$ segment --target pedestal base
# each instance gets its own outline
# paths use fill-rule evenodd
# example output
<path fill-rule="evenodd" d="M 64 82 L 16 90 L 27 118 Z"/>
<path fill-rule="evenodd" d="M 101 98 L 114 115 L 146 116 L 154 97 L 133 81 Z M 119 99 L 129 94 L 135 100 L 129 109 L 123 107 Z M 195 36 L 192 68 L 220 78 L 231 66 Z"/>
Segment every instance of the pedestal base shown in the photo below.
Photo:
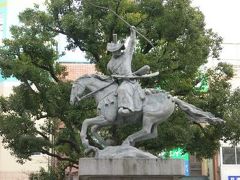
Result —
<path fill-rule="evenodd" d="M 151 159 L 136 158 L 114 159 L 107 159 L 85 158 L 81 158 L 79 161 L 79 179 L 82 180 L 174 180 L 178 178 L 184 176 L 184 160 L 173 160 Z"/>

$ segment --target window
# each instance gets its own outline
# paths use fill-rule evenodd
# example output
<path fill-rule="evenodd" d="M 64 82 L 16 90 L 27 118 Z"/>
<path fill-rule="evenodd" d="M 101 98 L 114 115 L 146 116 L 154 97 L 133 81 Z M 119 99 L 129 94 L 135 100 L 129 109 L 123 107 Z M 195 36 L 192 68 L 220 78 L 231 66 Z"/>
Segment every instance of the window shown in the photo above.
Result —
<path fill-rule="evenodd" d="M 237 163 L 238 164 L 240 164 L 240 147 L 237 147 L 236 149 Z"/>
<path fill-rule="evenodd" d="M 223 147 L 222 149 L 223 163 L 224 164 L 236 164 L 235 159 L 235 148 L 231 147 Z"/>
<path fill-rule="evenodd" d="M 222 147 L 222 154 L 223 164 L 240 164 L 240 147 Z"/>

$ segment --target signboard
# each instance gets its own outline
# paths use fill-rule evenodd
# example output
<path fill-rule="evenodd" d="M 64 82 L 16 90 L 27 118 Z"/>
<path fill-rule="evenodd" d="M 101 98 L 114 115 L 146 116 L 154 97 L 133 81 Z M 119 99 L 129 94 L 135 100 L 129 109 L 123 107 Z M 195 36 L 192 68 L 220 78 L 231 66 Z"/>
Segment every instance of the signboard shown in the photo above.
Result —
<path fill-rule="evenodd" d="M 228 176 L 228 180 L 240 180 L 240 176 Z"/>
<path fill-rule="evenodd" d="M 208 91 L 209 87 L 208 81 L 208 77 L 206 75 L 202 74 L 200 74 L 198 78 L 196 80 L 196 84 L 194 88 L 196 92 L 199 92 L 204 93 Z"/>

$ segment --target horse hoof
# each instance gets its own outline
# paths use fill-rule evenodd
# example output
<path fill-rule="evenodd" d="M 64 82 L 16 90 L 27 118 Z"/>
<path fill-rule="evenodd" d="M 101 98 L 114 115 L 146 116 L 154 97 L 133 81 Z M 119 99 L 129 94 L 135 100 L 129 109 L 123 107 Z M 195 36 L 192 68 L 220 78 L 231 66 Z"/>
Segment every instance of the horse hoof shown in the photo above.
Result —
<path fill-rule="evenodd" d="M 125 141 L 121 144 L 124 146 L 131 146 L 130 142 L 129 141 Z"/>
<path fill-rule="evenodd" d="M 84 150 L 84 152 L 87 156 L 88 155 L 91 153 L 97 154 L 95 153 L 97 153 L 99 149 L 95 147 L 88 147 L 88 148 Z"/>

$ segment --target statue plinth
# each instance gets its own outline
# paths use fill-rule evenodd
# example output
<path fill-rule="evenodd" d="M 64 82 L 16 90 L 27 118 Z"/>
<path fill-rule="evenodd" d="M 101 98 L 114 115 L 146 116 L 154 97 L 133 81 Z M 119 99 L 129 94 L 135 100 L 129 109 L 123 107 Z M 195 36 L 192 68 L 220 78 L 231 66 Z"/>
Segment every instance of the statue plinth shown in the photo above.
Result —
<path fill-rule="evenodd" d="M 136 180 L 167 180 L 174 180 L 180 177 L 184 176 L 184 160 L 168 160 L 158 159 L 150 158 L 152 159 L 142 158 L 122 158 L 118 159 L 104 158 L 81 158 L 79 161 L 79 179 L 82 180 Z"/>
<path fill-rule="evenodd" d="M 112 159 L 129 158 L 139 158 L 152 159 L 156 159 L 158 158 L 150 153 L 146 152 L 145 152 L 135 147 L 127 145 L 122 145 L 118 146 L 109 146 L 102 150 L 99 150 L 96 155 L 96 158 L 101 159 Z"/>

